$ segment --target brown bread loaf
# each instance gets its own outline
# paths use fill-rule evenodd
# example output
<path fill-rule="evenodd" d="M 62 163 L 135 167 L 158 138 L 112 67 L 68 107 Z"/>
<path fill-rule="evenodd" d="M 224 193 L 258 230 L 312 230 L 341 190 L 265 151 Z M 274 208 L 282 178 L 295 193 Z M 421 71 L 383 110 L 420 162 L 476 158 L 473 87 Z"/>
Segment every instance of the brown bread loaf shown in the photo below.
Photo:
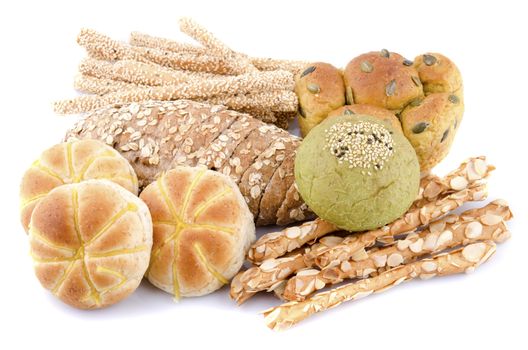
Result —
<path fill-rule="evenodd" d="M 206 104 L 187 100 L 153 101 L 105 107 L 84 116 L 66 135 L 65 139 L 98 139 L 115 148 L 129 161 L 137 173 L 140 188 L 143 188 L 155 180 L 159 174 L 180 165 L 196 166 L 204 165 L 213 170 L 219 171 L 233 179 L 240 189 L 258 225 L 281 223 L 285 224 L 313 217 L 313 214 L 302 201 L 293 183 L 293 158 L 300 139 L 277 127 L 254 119 L 247 114 L 231 111 L 222 106 Z"/>

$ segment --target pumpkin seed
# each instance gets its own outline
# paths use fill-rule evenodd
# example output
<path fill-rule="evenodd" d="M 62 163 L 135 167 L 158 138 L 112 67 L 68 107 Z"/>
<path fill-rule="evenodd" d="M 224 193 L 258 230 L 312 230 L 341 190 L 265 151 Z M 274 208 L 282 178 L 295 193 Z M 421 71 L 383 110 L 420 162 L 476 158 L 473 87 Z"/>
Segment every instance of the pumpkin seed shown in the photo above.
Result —
<path fill-rule="evenodd" d="M 389 82 L 386 87 L 385 90 L 387 96 L 393 96 L 396 90 L 396 81 L 394 79 Z"/>
<path fill-rule="evenodd" d="M 373 71 L 373 67 L 371 63 L 367 61 L 362 61 L 360 65 L 360 68 L 362 72 L 369 73 Z"/>
<path fill-rule="evenodd" d="M 421 85 L 421 82 L 419 78 L 416 76 L 411 76 L 411 78 L 414 84 L 418 87 L 422 86 Z"/>
<path fill-rule="evenodd" d="M 460 102 L 459 98 L 455 95 L 449 95 L 448 99 L 451 103 L 456 104 L 458 104 Z"/>
<path fill-rule="evenodd" d="M 448 136 L 449 132 L 449 128 L 445 130 L 443 134 L 440 142 L 446 141 L 445 140 Z"/>
<path fill-rule="evenodd" d="M 458 121 L 455 117 L 454 125 L 454 129 L 456 129 L 458 125 Z"/>
<path fill-rule="evenodd" d="M 346 98 L 347 104 L 351 104 L 350 105 L 354 104 L 354 99 L 353 92 L 350 86 L 347 86 L 346 89 Z"/>
<path fill-rule="evenodd" d="M 305 112 L 304 111 L 301 106 L 300 105 L 298 109 L 298 113 L 299 113 L 301 117 L 306 118 Z"/>
<path fill-rule="evenodd" d="M 406 59 L 404 59 L 403 64 L 405 66 L 411 66 L 413 65 L 413 61 Z"/>
<path fill-rule="evenodd" d="M 390 56 L 390 52 L 386 49 L 382 49 L 380 52 L 380 54 L 382 57 L 389 58 Z"/>
<path fill-rule="evenodd" d="M 318 84 L 312 83 L 311 83 L 307 85 L 308 92 L 309 91 L 314 94 L 316 94 L 320 92 L 320 88 Z"/>
<path fill-rule="evenodd" d="M 410 106 L 415 107 L 420 106 L 422 104 L 423 100 L 424 99 L 418 98 L 414 99 L 409 103 Z"/>
<path fill-rule="evenodd" d="M 430 124 L 427 122 L 420 122 L 416 124 L 415 124 L 412 130 L 413 133 L 415 134 L 419 134 L 423 132 Z"/>
<path fill-rule="evenodd" d="M 423 56 L 423 60 L 426 65 L 429 66 L 430 66 L 436 63 L 437 62 L 437 58 L 435 56 L 427 54 L 424 54 Z"/>
<path fill-rule="evenodd" d="M 345 109 L 344 114 L 345 115 L 351 115 L 355 114 L 353 111 L 349 109 Z"/>
<path fill-rule="evenodd" d="M 307 75 L 311 73 L 316 70 L 316 67 L 315 66 L 311 66 L 307 68 L 301 73 L 300 78 L 302 78 Z"/>

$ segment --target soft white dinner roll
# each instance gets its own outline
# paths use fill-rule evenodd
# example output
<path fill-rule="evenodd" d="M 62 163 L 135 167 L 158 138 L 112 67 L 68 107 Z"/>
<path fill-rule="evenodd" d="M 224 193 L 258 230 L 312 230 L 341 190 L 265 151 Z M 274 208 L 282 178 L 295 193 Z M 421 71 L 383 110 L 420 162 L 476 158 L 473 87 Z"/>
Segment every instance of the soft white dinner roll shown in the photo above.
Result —
<path fill-rule="evenodd" d="M 241 268 L 246 252 L 255 238 L 255 227 L 252 214 L 238 188 L 233 181 L 221 173 L 209 170 L 204 167 L 177 167 L 160 176 L 156 181 L 147 186 L 140 196 L 148 206 L 152 216 L 154 228 L 154 241 L 149 269 L 146 276 L 153 285 L 175 296 L 175 298 L 204 295 L 213 292 L 229 281 Z"/>

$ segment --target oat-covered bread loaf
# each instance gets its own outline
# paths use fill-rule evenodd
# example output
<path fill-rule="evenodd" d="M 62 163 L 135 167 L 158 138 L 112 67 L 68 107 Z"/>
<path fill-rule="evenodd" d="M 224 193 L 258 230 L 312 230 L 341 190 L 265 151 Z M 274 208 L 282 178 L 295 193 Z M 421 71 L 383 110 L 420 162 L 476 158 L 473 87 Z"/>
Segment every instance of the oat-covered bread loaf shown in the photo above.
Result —
<path fill-rule="evenodd" d="M 291 186 L 286 190 L 286 185 L 292 182 L 293 163 L 289 160 L 293 155 L 300 139 L 273 125 L 269 125 L 253 118 L 249 115 L 228 110 L 226 107 L 184 100 L 162 102 L 154 101 L 113 106 L 98 110 L 85 116 L 66 134 L 66 139 L 99 139 L 114 147 L 130 162 L 137 174 L 141 188 L 153 182 L 161 173 L 179 165 L 195 166 L 200 164 L 229 176 L 239 187 L 246 201 L 251 204 L 251 211 L 258 224 L 280 223 L 284 224 L 313 217 L 313 213 L 302 203 L 296 201 L 296 188 Z M 285 182 L 279 191 L 273 184 Z"/>
<path fill-rule="evenodd" d="M 83 309 L 99 308 L 111 305 L 125 298 L 137 288 L 148 266 L 152 243 L 152 223 L 148 208 L 137 196 L 112 182 L 105 180 L 90 180 L 79 183 L 63 185 L 54 189 L 37 204 L 31 218 L 29 236 L 31 251 L 36 275 L 44 287 L 48 289 L 62 301 L 72 306 Z"/>
<path fill-rule="evenodd" d="M 384 108 L 371 105 L 361 104 L 354 104 L 350 105 L 346 105 L 330 112 L 327 117 L 335 116 L 348 115 L 360 114 L 358 115 L 366 115 L 371 116 L 390 123 L 395 130 L 402 131 L 402 127 L 398 118 L 394 113 Z"/>
<path fill-rule="evenodd" d="M 383 50 L 380 52 L 371 52 L 363 54 L 355 58 L 348 63 L 344 71 L 344 79 L 347 92 L 347 99 L 348 103 L 369 104 L 385 108 L 395 112 L 401 111 L 408 103 L 417 98 L 423 97 L 423 89 L 416 69 L 412 66 L 412 62 L 398 54 Z M 350 93 L 353 98 L 349 97 Z"/>
<path fill-rule="evenodd" d="M 322 121 L 326 117 L 329 112 L 345 104 L 345 89 L 342 74 L 337 68 L 327 63 L 317 62 L 306 67 L 295 76 L 295 91 L 299 99 L 299 116 L 298 121 L 302 136 L 306 136 L 311 129 Z"/>
<path fill-rule="evenodd" d="M 24 174 L 20 187 L 21 215 L 22 224 L 27 233 L 33 209 L 44 196 L 51 190 L 60 185 L 79 182 L 89 179 L 107 179 L 120 185 L 134 194 L 138 195 L 138 182 L 137 177 L 133 169 L 126 159 L 121 156 L 117 151 L 102 142 L 95 140 L 83 140 L 58 144 L 44 151 Z"/>
<path fill-rule="evenodd" d="M 235 183 L 225 175 L 200 167 L 179 166 L 165 173 L 144 189 L 140 196 L 147 204 L 152 215 L 154 228 L 154 242 L 149 269 L 146 276 L 153 285 L 177 297 L 199 296 L 210 293 L 228 282 L 240 269 L 249 246 L 255 240 L 255 227 L 252 216 L 245 201 Z"/>

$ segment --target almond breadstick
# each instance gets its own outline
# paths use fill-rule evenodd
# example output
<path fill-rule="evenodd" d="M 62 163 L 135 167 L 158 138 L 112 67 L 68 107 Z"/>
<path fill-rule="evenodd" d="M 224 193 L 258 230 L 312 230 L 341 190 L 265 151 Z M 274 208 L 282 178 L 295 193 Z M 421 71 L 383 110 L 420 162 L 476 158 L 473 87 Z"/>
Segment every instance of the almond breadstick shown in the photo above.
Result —
<path fill-rule="evenodd" d="M 372 246 L 378 238 L 383 237 L 388 235 L 392 236 L 407 232 L 412 231 L 421 226 L 425 226 L 434 220 L 459 207 L 466 202 L 471 201 L 480 201 L 485 199 L 487 195 L 486 184 L 478 185 L 456 192 L 447 195 L 433 202 L 430 202 L 421 208 L 416 208 L 409 211 L 401 218 L 382 228 L 348 236 L 342 243 L 334 247 L 326 249 L 312 249 L 307 255 L 305 259 L 322 269 L 330 265 L 334 266 L 350 259 L 352 255 L 363 248 Z"/>
<path fill-rule="evenodd" d="M 489 259 L 496 249 L 495 243 L 488 241 L 471 244 L 457 250 L 431 258 L 400 266 L 382 273 L 375 277 L 365 279 L 336 288 L 326 292 L 319 293 L 301 302 L 293 301 L 263 311 L 266 325 L 273 330 L 284 330 L 314 314 L 337 306 L 344 302 L 361 298 L 371 294 L 384 291 L 405 281 L 417 278 L 426 279 L 436 276 L 442 276 L 465 272 L 470 273 L 477 267 Z"/>
<path fill-rule="evenodd" d="M 78 74 L 74 79 L 74 88 L 79 91 L 91 94 L 103 95 L 120 91 L 125 91 L 132 90 L 137 88 L 146 87 L 140 85 L 104 78 L 99 78 L 88 75 L 82 74 Z"/>
<path fill-rule="evenodd" d="M 100 108 L 107 105 L 118 104 L 151 100 L 161 100 L 163 101 L 181 99 L 204 99 L 216 95 L 229 93 L 231 91 L 237 91 L 242 94 L 257 91 L 263 91 L 285 89 L 291 89 L 293 82 L 293 78 L 290 72 L 283 71 L 273 71 L 275 72 L 250 73 L 237 76 L 232 76 L 203 80 L 194 80 L 176 85 L 150 87 L 146 88 L 139 88 L 134 90 L 111 93 L 104 96 L 82 96 L 67 100 L 59 101 L 54 104 L 55 111 L 60 114 L 70 114 L 86 112 Z"/>
<path fill-rule="evenodd" d="M 386 268 L 390 268 L 409 263 L 428 254 L 437 254 L 446 249 L 477 242 L 484 240 L 491 240 L 497 243 L 502 243 L 511 236 L 505 224 L 513 216 L 506 202 L 502 200 L 496 200 L 482 208 L 467 210 L 459 216 L 453 214 L 432 223 L 425 229 L 418 233 L 409 234 L 405 239 L 399 240 L 393 245 L 373 251 L 369 251 L 364 259 L 357 261 L 351 260 L 343 262 L 339 265 L 325 268 L 316 274 L 307 276 L 295 276 L 289 279 L 282 293 L 285 299 L 301 301 L 318 289 L 322 288 L 327 285 L 341 283 L 344 279 L 365 278 L 377 272 L 381 272 Z"/>
<path fill-rule="evenodd" d="M 313 221 L 305 223 L 299 226 L 290 227 L 278 232 L 269 233 L 263 236 L 252 245 L 248 253 L 248 259 L 254 263 L 257 263 L 266 259 L 281 256 L 285 253 L 301 246 L 306 243 L 329 233 L 339 230 L 339 228 L 319 218 Z M 439 178 L 434 175 L 430 175 L 422 179 L 420 185 L 419 196 L 409 210 L 415 209 L 419 209 L 437 199 L 444 194 L 462 190 L 468 186 L 487 177 L 494 168 L 494 167 L 485 163 L 485 157 L 477 157 L 468 159 L 464 162 L 456 169 L 443 178 Z M 387 236 L 392 238 L 392 233 Z"/>

